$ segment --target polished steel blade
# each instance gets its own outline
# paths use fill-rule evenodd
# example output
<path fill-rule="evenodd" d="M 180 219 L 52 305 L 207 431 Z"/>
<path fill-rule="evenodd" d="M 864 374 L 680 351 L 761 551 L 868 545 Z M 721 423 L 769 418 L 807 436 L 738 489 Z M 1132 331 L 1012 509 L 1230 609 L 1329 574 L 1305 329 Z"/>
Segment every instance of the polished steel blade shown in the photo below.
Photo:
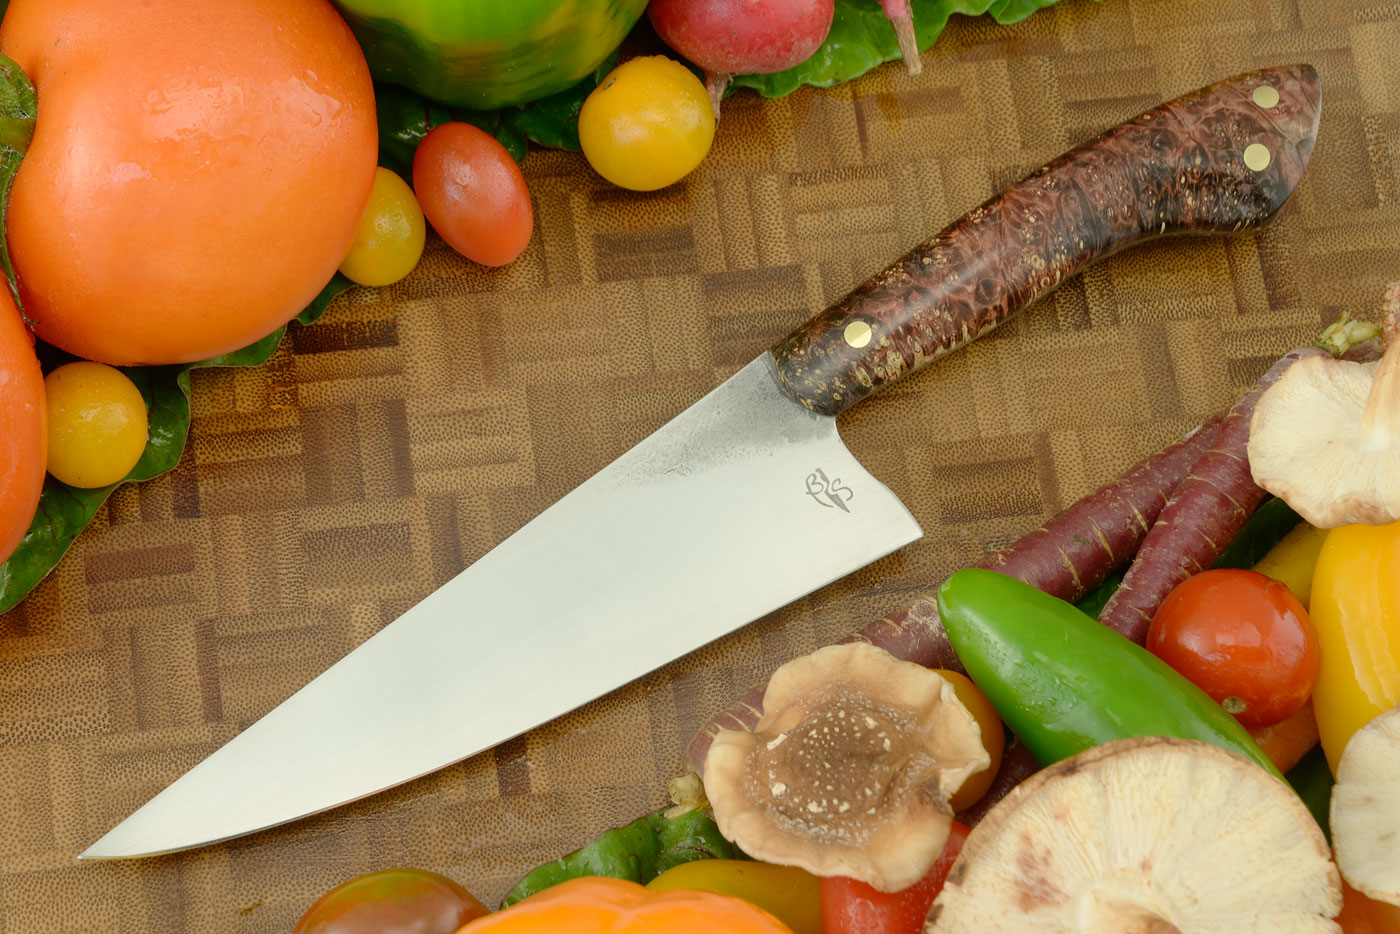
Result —
<path fill-rule="evenodd" d="M 898 498 L 862 468 L 840 441 L 834 419 L 809 413 L 782 392 L 767 353 L 569 494 L 180 778 L 83 853 L 84 859 L 156 855 L 225 840 L 329 809 L 437 770 L 555 718 L 917 539 L 922 531 Z"/>

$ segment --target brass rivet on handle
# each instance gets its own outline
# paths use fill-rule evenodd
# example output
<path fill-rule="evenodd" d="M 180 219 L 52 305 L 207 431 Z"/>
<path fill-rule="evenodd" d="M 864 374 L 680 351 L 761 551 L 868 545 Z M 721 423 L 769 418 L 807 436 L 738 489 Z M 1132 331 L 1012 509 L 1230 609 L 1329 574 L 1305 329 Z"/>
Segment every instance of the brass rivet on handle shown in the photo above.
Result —
<path fill-rule="evenodd" d="M 863 348 L 870 343 L 872 336 L 872 330 L 869 325 L 862 321 L 852 321 L 844 329 L 843 336 L 848 345 L 857 349 Z"/>
<path fill-rule="evenodd" d="M 1246 165 L 1252 170 L 1260 172 L 1267 168 L 1271 160 L 1271 153 L 1265 144 L 1255 142 L 1247 146 L 1243 153 L 1243 158 Z"/>
<path fill-rule="evenodd" d="M 1279 104 L 1280 98 L 1278 90 L 1272 85 L 1263 84 L 1256 87 L 1252 93 L 1252 100 L 1258 106 L 1264 109 L 1271 109 Z"/>

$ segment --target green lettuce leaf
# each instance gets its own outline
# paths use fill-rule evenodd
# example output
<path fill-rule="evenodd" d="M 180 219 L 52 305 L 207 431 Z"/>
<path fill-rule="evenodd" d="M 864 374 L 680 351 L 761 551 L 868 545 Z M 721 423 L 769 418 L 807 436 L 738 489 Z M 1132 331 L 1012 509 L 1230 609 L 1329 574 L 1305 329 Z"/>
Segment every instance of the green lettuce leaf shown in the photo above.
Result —
<path fill-rule="evenodd" d="M 564 881 L 585 876 L 605 876 L 645 884 L 674 866 L 700 859 L 741 859 L 743 854 L 720 834 L 714 820 L 703 810 L 691 810 L 671 818 L 660 810 L 624 826 L 611 829 L 580 849 L 531 871 L 504 897 L 503 908 Z"/>
<path fill-rule="evenodd" d="M 591 74 L 573 87 L 529 104 L 493 111 L 475 111 L 447 106 L 430 100 L 406 88 L 385 84 L 375 86 L 380 140 L 380 164 L 410 180 L 413 156 L 418 144 L 431 129 L 443 123 L 454 121 L 468 122 L 495 136 L 518 163 L 524 159 L 528 140 L 550 148 L 579 149 L 577 122 L 584 100 L 616 64 L 618 56 L 616 51 Z"/>
<path fill-rule="evenodd" d="M 54 568 L 111 493 L 122 483 L 137 483 L 157 477 L 175 467 L 184 448 L 190 425 L 190 371 L 199 367 L 260 365 L 274 353 L 285 332 L 285 326 L 242 350 L 188 365 L 120 368 L 140 390 L 148 408 L 149 433 L 146 448 L 130 473 L 117 484 L 91 489 L 73 488 L 47 476 L 36 514 L 29 529 L 12 555 L 0 567 L 0 614 L 12 608 Z M 333 298 L 353 283 L 338 273 L 295 320 L 308 325 L 320 317 Z M 52 366 L 73 358 L 41 345 L 41 354 Z"/>
<path fill-rule="evenodd" d="M 876 0 L 836 0 L 832 27 L 824 43 L 808 60 L 791 69 L 771 74 L 755 74 L 736 76 L 729 88 L 752 88 L 767 97 L 782 97 L 804 85 L 826 88 L 852 80 L 880 65 L 900 58 L 898 43 L 893 29 Z M 991 14 L 998 23 L 1005 25 L 1018 22 L 1037 10 L 1053 4 L 1056 0 L 910 0 L 918 46 L 922 52 L 931 48 L 953 13 L 971 15 Z"/>

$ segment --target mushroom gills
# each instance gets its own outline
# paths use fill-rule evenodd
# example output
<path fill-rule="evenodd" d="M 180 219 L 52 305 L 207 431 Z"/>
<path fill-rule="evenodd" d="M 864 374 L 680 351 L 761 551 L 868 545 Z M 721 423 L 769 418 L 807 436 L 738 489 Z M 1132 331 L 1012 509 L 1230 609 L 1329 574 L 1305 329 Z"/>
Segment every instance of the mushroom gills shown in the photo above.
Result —
<path fill-rule="evenodd" d="M 1162 737 L 1143 737 L 1106 743 L 1050 766 L 1019 785 L 974 828 L 930 913 L 927 934 L 1218 934 L 1321 934 L 1340 930 L 1331 920 L 1341 909 L 1340 879 L 1323 834 L 1294 792 L 1252 762 L 1205 742 Z"/>
<path fill-rule="evenodd" d="M 1377 716 L 1355 733 L 1347 743 L 1338 763 L 1337 778 L 1330 805 L 1330 820 L 1338 865 L 1344 878 L 1355 889 L 1373 899 L 1400 906 L 1400 707 L 1394 707 Z"/>

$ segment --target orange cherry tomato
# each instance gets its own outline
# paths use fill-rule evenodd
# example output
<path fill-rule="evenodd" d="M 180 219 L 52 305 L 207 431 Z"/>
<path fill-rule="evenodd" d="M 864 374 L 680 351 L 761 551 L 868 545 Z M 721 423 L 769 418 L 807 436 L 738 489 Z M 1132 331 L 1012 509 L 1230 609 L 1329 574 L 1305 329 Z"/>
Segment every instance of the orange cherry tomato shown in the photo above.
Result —
<path fill-rule="evenodd" d="M 929 909 L 940 891 L 970 831 L 969 827 L 954 821 L 948 839 L 936 862 L 920 881 L 906 889 L 893 893 L 884 893 L 861 881 L 844 877 L 826 877 L 821 880 L 821 902 L 822 934 L 922 934 Z"/>
<path fill-rule="evenodd" d="M 517 163 L 494 137 L 469 123 L 453 122 L 437 126 L 422 139 L 415 152 L 412 170 L 413 189 L 427 221 L 448 245 L 474 262 L 489 266 L 501 266 L 511 262 L 524 250 L 533 233 L 533 212 L 526 183 Z"/>
<path fill-rule="evenodd" d="M 1306 611 L 1285 585 L 1249 569 L 1214 569 L 1191 576 L 1174 589 L 1160 607 L 1149 629 L 1146 647 L 1215 699 L 1248 728 L 1262 727 L 1282 721 L 1299 710 L 1311 694 L 1319 669 L 1318 638 Z"/>
<path fill-rule="evenodd" d="M 304 309 L 334 274 L 354 236 L 373 184 L 378 152 L 375 100 L 368 67 L 354 36 L 328 0 L 144 0 L 138 4 L 93 0 L 10 0 L 0 31 L 0 46 L 33 80 L 40 103 L 32 142 L 14 181 L 5 225 L 25 307 L 39 337 L 85 359 L 116 365 L 191 362 L 241 348 L 267 335 Z"/>
<path fill-rule="evenodd" d="M 451 934 L 472 920 L 490 913 L 485 906 L 453 880 L 429 871 L 410 868 L 393 868 L 370 873 L 352 879 L 329 891 L 310 907 L 294 928 L 293 934 Z"/>
<path fill-rule="evenodd" d="M 991 703 L 966 675 L 949 669 L 933 669 L 936 673 L 942 676 L 951 683 L 959 700 L 975 718 L 981 731 L 983 745 L 991 758 L 988 768 L 969 777 L 951 799 L 950 803 L 955 813 L 960 813 L 978 801 L 986 792 L 998 772 L 1004 754 L 1005 734 L 1003 724 Z"/>
<path fill-rule="evenodd" d="M 0 281 L 0 401 L 0 502 L 0 564 L 8 559 L 31 525 L 42 489 L 47 460 L 47 409 L 43 375 L 34 350 L 33 340 L 12 300 L 8 286 Z"/>

